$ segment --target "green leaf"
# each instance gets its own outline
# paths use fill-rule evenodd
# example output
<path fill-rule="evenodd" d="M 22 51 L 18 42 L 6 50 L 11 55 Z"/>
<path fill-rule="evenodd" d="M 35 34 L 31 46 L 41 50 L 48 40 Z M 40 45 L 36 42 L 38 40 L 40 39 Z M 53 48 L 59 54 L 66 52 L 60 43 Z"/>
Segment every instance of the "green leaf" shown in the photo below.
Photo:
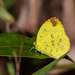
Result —
<path fill-rule="evenodd" d="M 2 4 L 0 4 L 0 18 L 4 20 L 6 22 L 11 23 L 13 23 L 11 22 L 15 20 L 13 16 L 8 12 Z"/>
<path fill-rule="evenodd" d="M 15 68 L 13 64 L 14 63 L 7 63 L 7 68 L 10 75 L 15 75 Z"/>
<path fill-rule="evenodd" d="M 7 9 L 9 9 L 15 4 L 17 0 L 3 0 L 5 5 Z"/>
<path fill-rule="evenodd" d="M 64 58 L 74 63 L 75 63 L 67 54 Z"/>
<path fill-rule="evenodd" d="M 4 34 L 0 34 L 0 56 L 13 56 L 13 51 L 15 51 L 18 57 L 19 55 L 20 47 L 22 40 L 24 44 L 23 43 L 22 57 L 26 57 L 35 58 L 45 59 L 46 58 L 51 58 L 47 56 L 43 54 L 43 55 L 39 52 L 38 51 L 36 56 L 35 50 L 36 49 L 34 49 L 30 51 L 29 50 L 34 46 L 33 43 L 35 41 L 35 37 L 31 38 L 33 39 L 27 38 L 26 39 L 24 35 L 23 35 L 11 33 L 2 33 Z"/>
<path fill-rule="evenodd" d="M 68 65 L 63 65 L 55 66 L 50 70 L 57 69 L 75 69 L 75 64 L 70 64 Z"/>
<path fill-rule="evenodd" d="M 67 53 L 65 54 L 56 60 L 47 65 L 33 74 L 31 75 L 45 75 L 51 68 L 52 70 L 52 66 L 53 68 L 55 64 L 64 57 Z"/>

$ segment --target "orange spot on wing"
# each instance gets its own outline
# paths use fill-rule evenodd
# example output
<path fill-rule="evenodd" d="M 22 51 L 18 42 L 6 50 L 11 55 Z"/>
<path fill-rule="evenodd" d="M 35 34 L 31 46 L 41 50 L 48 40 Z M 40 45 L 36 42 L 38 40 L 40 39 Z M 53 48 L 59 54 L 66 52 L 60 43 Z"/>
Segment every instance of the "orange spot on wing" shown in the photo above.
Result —
<path fill-rule="evenodd" d="M 53 25 L 53 27 L 55 27 L 57 23 L 56 21 L 57 19 L 58 18 L 54 17 L 50 19 L 50 21 Z"/>

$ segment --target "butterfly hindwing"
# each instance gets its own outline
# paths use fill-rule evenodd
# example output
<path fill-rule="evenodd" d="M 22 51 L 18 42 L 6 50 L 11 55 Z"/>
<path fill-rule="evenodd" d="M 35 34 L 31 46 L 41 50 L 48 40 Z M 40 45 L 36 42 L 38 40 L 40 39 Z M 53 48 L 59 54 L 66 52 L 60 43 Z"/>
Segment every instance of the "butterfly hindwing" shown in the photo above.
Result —
<path fill-rule="evenodd" d="M 41 47 L 40 52 L 41 52 L 51 57 L 53 57 L 57 58 L 64 54 L 69 50 L 70 46 L 69 40 L 66 34 L 61 32 L 55 32 L 57 33 L 52 33 L 48 35 L 44 38 L 43 38 L 39 44 L 40 49 Z"/>

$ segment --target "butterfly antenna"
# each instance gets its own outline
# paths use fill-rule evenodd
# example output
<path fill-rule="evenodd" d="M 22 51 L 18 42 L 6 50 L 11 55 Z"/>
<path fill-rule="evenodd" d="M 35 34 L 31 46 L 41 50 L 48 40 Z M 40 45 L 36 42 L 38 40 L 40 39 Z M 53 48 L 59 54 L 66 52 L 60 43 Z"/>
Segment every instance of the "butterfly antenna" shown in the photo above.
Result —
<path fill-rule="evenodd" d="M 23 43 L 28 45 L 31 46 L 33 46 L 27 43 Z"/>
<path fill-rule="evenodd" d="M 26 38 L 30 39 L 34 42 L 36 40 L 31 39 L 33 38 L 27 37 L 23 37 Z"/>

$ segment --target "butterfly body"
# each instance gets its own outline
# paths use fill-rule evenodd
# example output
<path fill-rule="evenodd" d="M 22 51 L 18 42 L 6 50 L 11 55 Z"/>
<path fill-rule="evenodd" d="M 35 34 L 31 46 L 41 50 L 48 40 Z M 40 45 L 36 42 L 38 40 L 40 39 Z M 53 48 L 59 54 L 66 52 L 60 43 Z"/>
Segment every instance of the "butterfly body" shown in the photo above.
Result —
<path fill-rule="evenodd" d="M 67 53 L 70 48 L 70 44 L 69 39 L 65 33 L 65 30 L 63 26 L 60 21 L 56 18 L 54 18 L 56 17 L 52 18 L 45 22 L 41 27 L 37 35 L 36 43 L 35 41 L 34 44 L 36 46 L 37 50 L 38 51 L 49 56 L 53 58 L 57 58 L 56 59 L 63 55 L 65 53 Z"/>

